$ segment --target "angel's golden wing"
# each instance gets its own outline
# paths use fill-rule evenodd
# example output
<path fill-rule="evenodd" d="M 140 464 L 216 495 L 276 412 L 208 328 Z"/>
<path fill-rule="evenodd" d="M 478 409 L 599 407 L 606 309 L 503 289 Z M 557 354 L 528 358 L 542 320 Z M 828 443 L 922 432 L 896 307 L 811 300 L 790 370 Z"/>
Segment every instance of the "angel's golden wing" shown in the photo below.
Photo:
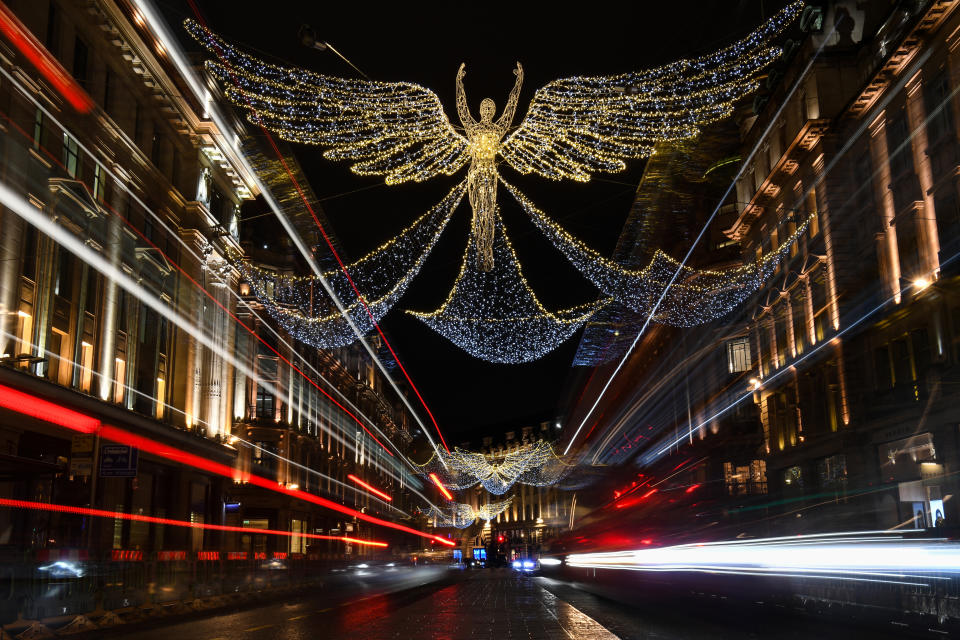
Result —
<path fill-rule="evenodd" d="M 755 88 L 757 73 L 780 55 L 780 49 L 769 45 L 770 39 L 785 28 L 801 11 L 804 2 L 797 0 L 744 39 L 711 55 L 692 60 L 681 60 L 662 67 L 642 72 L 600 77 L 572 77 L 554 81 L 537 91 L 523 122 L 504 142 L 500 152 L 503 159 L 522 174 L 533 173 L 555 180 L 568 179 L 587 181 L 593 173 L 623 171 L 626 160 L 649 156 L 658 142 L 689 138 L 697 135 L 701 126 L 729 115 L 734 101 Z"/>
<path fill-rule="evenodd" d="M 318 145 L 325 148 L 325 158 L 352 161 L 351 170 L 362 175 L 383 175 L 388 185 L 411 180 L 419 182 L 441 174 L 452 175 L 468 161 L 468 141 L 451 126 L 436 94 L 417 84 L 380 82 L 324 76 L 306 70 L 269 64 L 240 51 L 191 19 L 184 23 L 188 31 L 216 57 L 205 65 L 224 85 L 226 94 L 234 103 L 248 111 L 248 119 L 291 141 Z"/>

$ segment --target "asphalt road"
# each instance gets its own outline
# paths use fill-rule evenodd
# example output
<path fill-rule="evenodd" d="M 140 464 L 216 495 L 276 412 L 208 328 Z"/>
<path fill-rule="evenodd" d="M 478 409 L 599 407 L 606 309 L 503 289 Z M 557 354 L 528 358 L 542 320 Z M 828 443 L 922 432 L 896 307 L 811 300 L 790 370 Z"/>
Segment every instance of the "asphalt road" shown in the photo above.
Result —
<path fill-rule="evenodd" d="M 82 634 L 86 638 L 121 638 L 133 640 L 233 640 L 328 639 L 377 640 L 389 638 L 510 640 L 514 638 L 588 640 L 629 639 L 693 640 L 723 638 L 841 638 L 868 637 L 872 639 L 903 638 L 902 628 L 859 629 L 788 612 L 726 607 L 721 601 L 698 606 L 678 601 L 675 606 L 637 602 L 633 605 L 610 601 L 558 580 L 518 574 L 507 569 L 461 571 L 439 567 L 363 570 L 338 578 L 338 586 L 244 609 L 212 612 L 183 619 L 162 620 Z"/>

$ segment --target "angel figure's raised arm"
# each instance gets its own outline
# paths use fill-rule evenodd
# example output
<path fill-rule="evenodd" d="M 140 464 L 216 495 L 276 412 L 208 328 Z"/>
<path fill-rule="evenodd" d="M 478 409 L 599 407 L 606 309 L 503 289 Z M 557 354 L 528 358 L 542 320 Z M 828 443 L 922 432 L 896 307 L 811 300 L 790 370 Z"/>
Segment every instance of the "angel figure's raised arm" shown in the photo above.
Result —
<path fill-rule="evenodd" d="M 497 120 L 496 124 L 505 132 L 512 122 L 518 103 L 521 88 L 523 80 L 523 69 L 521 64 L 517 61 L 517 66 L 514 72 L 516 79 L 515 84 L 509 95 L 508 99 L 501 117 Z"/>
<path fill-rule="evenodd" d="M 467 131 L 468 137 L 470 131 L 477 123 L 472 117 L 466 99 L 463 82 L 463 78 L 465 74 L 465 63 L 461 63 L 456 78 L 456 105 L 458 114 L 462 124 Z"/>

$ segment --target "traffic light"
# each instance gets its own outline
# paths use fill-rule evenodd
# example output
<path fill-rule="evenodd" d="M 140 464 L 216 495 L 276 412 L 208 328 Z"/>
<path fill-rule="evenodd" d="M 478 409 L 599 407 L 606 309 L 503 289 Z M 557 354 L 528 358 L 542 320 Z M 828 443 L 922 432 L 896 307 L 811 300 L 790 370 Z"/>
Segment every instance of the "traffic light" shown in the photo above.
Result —
<path fill-rule="evenodd" d="M 505 537 L 502 535 L 498 535 L 497 537 L 497 541 L 498 543 L 502 543 L 505 541 Z"/>

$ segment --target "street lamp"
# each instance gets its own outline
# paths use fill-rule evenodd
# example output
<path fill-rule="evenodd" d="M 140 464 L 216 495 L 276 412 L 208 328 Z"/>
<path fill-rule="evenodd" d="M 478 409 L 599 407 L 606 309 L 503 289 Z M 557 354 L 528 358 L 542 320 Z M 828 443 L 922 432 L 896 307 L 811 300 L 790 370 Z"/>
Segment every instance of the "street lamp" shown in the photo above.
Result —
<path fill-rule="evenodd" d="M 371 79 L 367 75 L 331 45 L 324 41 L 319 40 L 316 31 L 310 25 L 305 24 L 300 27 L 298 32 L 298 36 L 302 45 L 306 47 L 323 51 L 328 50 L 332 52 L 338 56 L 358 73 L 368 80 Z"/>
<path fill-rule="evenodd" d="M 304 46 L 321 50 L 326 50 L 327 46 L 326 43 L 318 42 L 316 32 L 313 28 L 306 24 L 303 24 L 298 31 L 298 36 L 302 45 Z"/>

